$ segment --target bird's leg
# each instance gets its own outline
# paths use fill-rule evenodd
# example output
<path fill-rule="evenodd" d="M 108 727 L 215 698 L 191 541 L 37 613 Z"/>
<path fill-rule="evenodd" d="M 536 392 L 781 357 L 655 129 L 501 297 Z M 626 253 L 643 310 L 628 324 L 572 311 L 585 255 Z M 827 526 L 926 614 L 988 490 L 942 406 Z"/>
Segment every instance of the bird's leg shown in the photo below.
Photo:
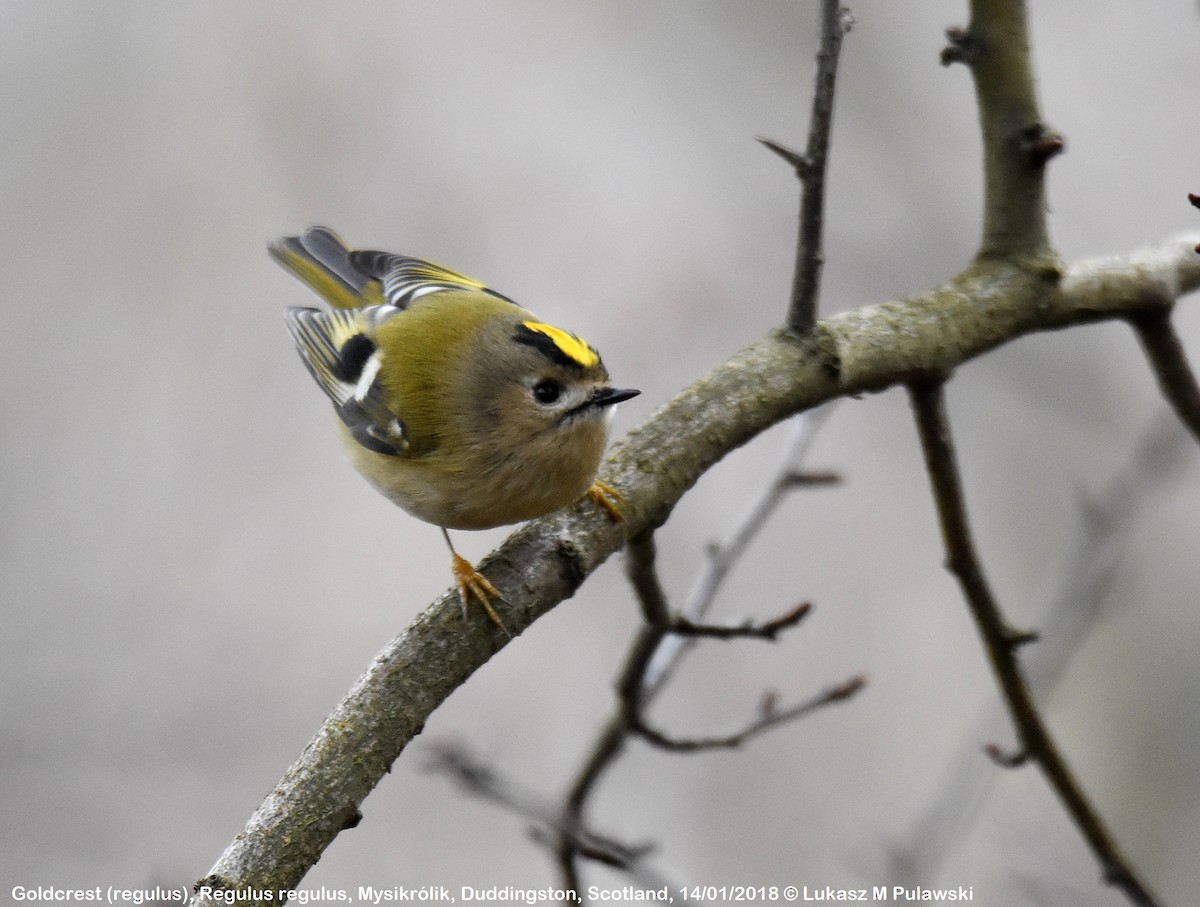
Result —
<path fill-rule="evenodd" d="M 624 523 L 625 519 L 618 506 L 623 502 L 623 498 L 618 491 L 600 480 L 595 480 L 586 493 L 586 497 L 606 512 L 615 522 Z"/>
<path fill-rule="evenodd" d="M 489 617 L 506 635 L 511 636 L 491 603 L 492 597 L 502 600 L 503 596 L 499 592 L 488 580 L 475 570 L 471 563 L 457 553 L 452 544 L 447 531 L 443 527 L 442 532 L 452 555 L 452 571 L 459 594 L 464 621 L 467 617 L 470 599 L 473 597 L 479 601 Z"/>

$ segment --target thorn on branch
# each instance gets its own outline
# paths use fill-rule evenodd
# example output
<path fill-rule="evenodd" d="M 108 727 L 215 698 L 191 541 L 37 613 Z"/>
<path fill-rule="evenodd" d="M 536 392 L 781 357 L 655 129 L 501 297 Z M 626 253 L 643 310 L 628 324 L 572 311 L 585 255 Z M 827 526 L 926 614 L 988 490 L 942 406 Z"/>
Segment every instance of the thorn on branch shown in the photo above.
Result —
<path fill-rule="evenodd" d="M 942 66 L 949 66 L 955 63 L 962 63 L 969 66 L 973 65 L 979 57 L 982 51 L 982 43 L 975 37 L 959 26 L 949 26 L 945 32 L 948 42 L 947 46 L 940 52 L 940 61 Z"/>
<path fill-rule="evenodd" d="M 797 624 L 811 612 L 813 605 L 809 602 L 802 602 L 785 614 L 766 623 L 760 629 L 773 641 L 778 633 Z"/>
<path fill-rule="evenodd" d="M 1065 151 L 1065 138 L 1042 123 L 1034 123 L 1018 130 L 1014 139 L 1018 151 L 1035 167 L 1044 166 L 1050 159 Z"/>
<path fill-rule="evenodd" d="M 1040 635 L 1038 631 L 1034 630 L 1018 630 L 1007 626 L 1004 631 L 1005 641 L 1010 650 L 1016 650 L 1026 645 L 1039 641 Z"/>
<path fill-rule="evenodd" d="M 999 744 L 992 742 L 985 745 L 984 750 L 994 763 L 1005 768 L 1017 768 L 1025 764 L 1031 756 L 1026 749 L 1021 749 L 1011 752 L 1007 752 Z"/>
<path fill-rule="evenodd" d="M 823 472 L 793 472 L 784 477 L 782 484 L 782 488 L 792 488 L 841 484 L 843 480 L 841 474 L 833 471 Z"/>
<path fill-rule="evenodd" d="M 830 703 L 846 700 L 856 694 L 867 685 L 867 679 L 865 675 L 857 675 L 840 685 L 832 688 L 826 692 L 827 702 Z"/>
<path fill-rule="evenodd" d="M 759 708 L 759 717 L 764 720 L 772 717 L 777 713 L 779 696 L 778 691 L 771 689 L 764 691 L 760 699 Z"/>
<path fill-rule="evenodd" d="M 1188 198 L 1189 202 L 1195 207 L 1200 208 L 1200 194 L 1189 193 Z M 1196 245 L 1195 251 L 1200 254 L 1200 244 Z"/>
<path fill-rule="evenodd" d="M 792 166 L 801 182 L 807 182 L 811 174 L 812 166 L 811 162 L 806 156 L 795 150 L 778 142 L 758 135 L 755 139 Z"/>

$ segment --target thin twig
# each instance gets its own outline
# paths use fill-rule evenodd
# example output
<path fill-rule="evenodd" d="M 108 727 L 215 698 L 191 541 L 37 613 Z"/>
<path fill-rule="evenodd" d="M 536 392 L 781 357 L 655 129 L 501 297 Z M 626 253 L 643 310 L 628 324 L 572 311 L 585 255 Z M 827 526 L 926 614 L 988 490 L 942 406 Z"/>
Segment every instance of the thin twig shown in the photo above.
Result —
<path fill-rule="evenodd" d="M 632 730 L 655 747 L 676 752 L 693 752 L 718 749 L 736 748 L 762 733 L 787 722 L 803 718 L 823 707 L 849 699 L 866 685 L 866 677 L 859 675 L 825 690 L 804 701 L 780 710 L 773 709 L 750 722 L 740 730 L 726 735 L 696 738 L 678 738 L 672 737 L 648 724 L 640 714 L 635 717 Z"/>
<path fill-rule="evenodd" d="M 623 702 L 636 696 L 640 709 L 644 709 L 664 685 L 669 674 L 695 639 L 683 633 L 663 634 L 650 619 L 632 647 L 617 684 L 619 689 L 639 683 L 636 695 L 632 689 L 600 729 L 588 755 L 567 792 L 564 809 L 570 814 L 582 818 L 587 802 L 598 781 L 624 750 L 629 730 Z M 727 574 L 764 526 L 789 489 L 801 486 L 795 480 L 818 431 L 832 410 L 832 404 L 796 416 L 775 472 L 740 520 L 735 523 L 724 543 L 711 545 L 705 567 L 689 595 L 679 622 L 698 624 L 710 609 Z M 650 551 L 639 543 L 626 563 L 644 613 L 658 615 L 665 613 L 665 595 L 653 571 Z M 576 853 L 566 840 L 557 853 L 564 881 L 577 876 Z"/>
<path fill-rule="evenodd" d="M 801 336 L 811 333 L 816 325 L 821 270 L 823 262 L 823 240 L 825 181 L 834 106 L 836 75 L 843 38 L 853 22 L 838 0 L 822 0 L 821 37 L 806 152 L 802 163 L 793 161 L 801 182 L 800 223 L 793 280 L 786 323 L 790 330 Z M 768 147 L 780 152 L 776 143 L 768 143 Z"/>
<path fill-rule="evenodd" d="M 1102 865 L 1105 880 L 1123 891 L 1132 903 L 1152 907 L 1157 903 L 1128 864 L 1055 745 L 1030 694 L 1015 654 L 1015 633 L 1006 625 L 988 584 L 976 552 L 967 517 L 958 466 L 945 407 L 944 386 L 940 381 L 910 385 L 910 395 L 941 526 L 949 570 L 956 576 L 976 624 L 1018 734 L 1023 758 L 1035 759 Z"/>
<path fill-rule="evenodd" d="M 803 460 L 833 407 L 829 405 L 802 413 L 794 419 L 776 471 L 740 520 L 736 521 L 725 541 L 710 547 L 704 569 L 689 594 L 680 619 L 699 623 L 708 612 L 729 571 L 756 536 L 790 488 L 797 487 L 791 477 L 800 474 Z M 600 728 L 585 760 L 566 794 L 564 809 L 577 818 L 582 817 L 588 800 L 603 774 L 621 755 L 629 738 L 623 708 L 619 705 Z M 693 641 L 680 633 L 661 637 L 641 678 L 641 702 L 643 708 L 657 695 L 673 668 Z M 557 853 L 563 880 L 577 878 L 576 852 L 565 840 Z M 650 651 L 634 644 L 618 684 L 623 683 L 630 670 L 628 663 L 637 652 Z M 642 582 L 652 598 L 658 579 L 644 576 L 636 582 Z M 644 565 L 633 565 L 638 574 L 645 574 Z M 642 595 L 643 608 L 646 596 Z"/>
<path fill-rule="evenodd" d="M 627 547 L 626 571 L 647 624 L 661 631 L 663 635 L 668 631 L 670 623 L 669 605 L 656 570 L 656 544 L 653 532 L 644 532 L 631 539 Z"/>
<path fill-rule="evenodd" d="M 555 805 L 504 776 L 468 751 L 465 746 L 445 741 L 440 741 L 427 748 L 430 756 L 427 767 L 450 776 L 467 792 L 505 807 L 510 811 L 523 816 L 559 837 L 566 837 L 580 853 L 605 864 L 624 869 L 650 852 L 652 848 L 647 845 L 630 845 L 591 831 L 577 821 L 567 821 Z"/>
<path fill-rule="evenodd" d="M 762 624 L 747 622 L 740 625 L 718 625 L 696 622 L 685 616 L 672 617 L 655 567 L 656 545 L 652 533 L 644 533 L 630 540 L 626 565 L 627 573 L 647 624 L 655 630 L 653 644 L 647 643 L 648 648 L 656 650 L 659 643 L 669 634 L 687 637 L 700 637 L 726 639 L 753 638 L 775 641 L 779 633 L 796 625 L 811 611 L 811 603 L 801 603 L 785 613 Z M 782 488 L 801 487 L 812 483 L 796 482 L 785 476 Z M 647 666 L 640 666 L 638 672 L 639 683 L 644 689 Z M 652 650 L 646 658 L 655 655 Z M 638 691 L 640 696 L 644 694 L 643 689 Z"/>
<path fill-rule="evenodd" d="M 684 617 L 677 617 L 670 622 L 670 633 L 677 635 L 718 639 L 731 639 L 754 638 L 775 641 L 781 632 L 796 625 L 811 612 L 811 603 L 804 602 L 785 613 L 761 624 L 749 622 L 738 625 L 719 625 L 695 623 Z"/>
<path fill-rule="evenodd" d="M 607 719 L 582 767 L 568 790 L 564 800 L 563 812 L 573 822 L 584 821 L 586 803 L 594 787 L 604 772 L 617 758 L 623 750 L 628 737 L 623 714 L 618 709 Z M 579 851 L 569 837 L 562 837 L 559 842 L 555 852 L 559 870 L 566 888 L 579 890 L 579 870 L 578 861 Z"/>
<path fill-rule="evenodd" d="M 787 439 L 784 444 L 776 470 L 744 513 L 734 524 L 723 541 L 709 546 L 704 567 L 690 591 L 681 612 L 686 619 L 700 624 L 711 608 L 729 572 L 765 526 L 769 518 L 786 497 L 785 491 L 799 487 L 792 477 L 802 474 L 802 464 L 822 427 L 836 404 L 830 404 L 800 414 L 794 419 Z M 645 680 L 649 699 L 664 684 L 679 659 L 695 641 L 683 636 L 671 636 L 664 640 L 649 666 Z"/>
<path fill-rule="evenodd" d="M 1043 611 L 1041 642 L 1023 653 L 1024 673 L 1032 690 L 1042 701 L 1052 693 L 1082 643 L 1110 607 L 1112 583 L 1118 560 L 1128 545 L 1129 534 L 1155 494 L 1176 479 L 1189 451 L 1189 436 L 1174 416 L 1165 410 L 1153 422 L 1118 473 L 1099 491 L 1080 500 L 1076 530 L 1061 572 L 1061 585 Z M 993 733 L 1003 719 L 1002 703 L 988 706 L 964 736 L 965 742 L 940 776 L 919 818 L 896 837 L 897 846 L 892 855 L 890 870 L 900 884 L 917 885 L 936 877 L 957 843 L 965 839 L 991 788 L 997 774 L 978 757 L 978 741 Z"/>
<path fill-rule="evenodd" d="M 627 574 L 637 596 L 645 621 L 631 646 L 617 683 L 618 708 L 603 728 L 588 759 L 565 798 L 563 823 L 568 827 L 582 826 L 586 801 L 600 776 L 622 751 L 627 737 L 637 735 L 659 748 L 682 751 L 735 747 L 776 726 L 801 718 L 826 705 L 847 699 L 864 686 L 865 677 L 855 677 L 785 710 L 763 709 L 759 717 L 735 734 L 706 738 L 676 739 L 652 727 L 645 718 L 645 707 L 661 687 L 647 682 L 652 661 L 665 639 L 678 637 L 755 638 L 774 640 L 780 632 L 798 624 L 812 609 L 806 602 L 761 625 L 749 624 L 733 627 L 697 623 L 686 617 L 672 617 L 666 596 L 657 573 L 654 533 L 647 531 L 632 538 L 628 543 Z M 569 835 L 560 837 L 555 853 L 565 885 L 579 878 L 578 856 L 587 856 Z M 775 498 L 790 488 L 812 483 L 797 482 L 799 458 L 793 451 L 770 484 Z M 757 510 L 762 520 L 775 505 L 765 503 Z M 788 448 L 806 447 L 793 441 Z M 743 532 L 747 539 L 757 528 Z"/>
<path fill-rule="evenodd" d="M 688 635 L 727 638 L 744 637 L 774 640 L 783 629 L 795 626 L 809 613 L 811 606 L 806 603 L 761 626 L 720 627 L 670 619 L 655 566 L 656 552 L 653 535 L 646 533 L 630 541 L 627 563 L 627 572 L 641 602 L 647 621 L 632 647 L 617 687 L 626 729 L 660 748 L 681 752 L 737 747 L 761 733 L 782 723 L 804 717 L 821 707 L 847 699 L 865 685 L 865 677 L 854 677 L 803 702 L 780 711 L 770 710 L 736 733 L 704 738 L 674 738 L 653 727 L 644 716 L 647 691 L 645 678 L 652 657 L 664 637 L 680 628 Z"/>
<path fill-rule="evenodd" d="M 1190 366 L 1181 340 L 1172 323 L 1170 309 L 1165 307 L 1160 311 L 1149 311 L 1132 318 L 1131 322 L 1136 331 L 1165 398 L 1196 439 L 1200 442 L 1200 387 Z"/>

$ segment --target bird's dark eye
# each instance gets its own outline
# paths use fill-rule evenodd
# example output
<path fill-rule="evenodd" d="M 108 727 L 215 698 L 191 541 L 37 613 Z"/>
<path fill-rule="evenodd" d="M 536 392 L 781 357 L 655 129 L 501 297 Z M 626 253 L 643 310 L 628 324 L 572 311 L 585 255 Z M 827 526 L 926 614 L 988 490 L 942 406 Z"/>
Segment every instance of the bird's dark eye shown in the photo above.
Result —
<path fill-rule="evenodd" d="M 555 403 L 561 396 L 563 389 L 562 385 L 558 382 L 552 379 L 545 379 L 536 384 L 532 390 L 534 398 L 540 404 L 547 405 Z"/>

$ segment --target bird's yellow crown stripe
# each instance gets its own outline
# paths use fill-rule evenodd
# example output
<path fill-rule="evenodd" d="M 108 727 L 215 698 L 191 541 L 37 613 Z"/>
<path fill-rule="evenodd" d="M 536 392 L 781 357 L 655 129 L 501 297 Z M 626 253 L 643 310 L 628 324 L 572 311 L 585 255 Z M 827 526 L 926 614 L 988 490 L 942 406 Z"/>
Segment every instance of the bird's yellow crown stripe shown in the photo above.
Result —
<path fill-rule="evenodd" d="M 600 358 L 589 345 L 578 337 L 574 335 L 548 324 L 530 321 L 526 321 L 522 324 L 527 329 L 541 334 L 549 338 L 563 355 L 584 368 L 591 368 L 598 364 Z"/>

